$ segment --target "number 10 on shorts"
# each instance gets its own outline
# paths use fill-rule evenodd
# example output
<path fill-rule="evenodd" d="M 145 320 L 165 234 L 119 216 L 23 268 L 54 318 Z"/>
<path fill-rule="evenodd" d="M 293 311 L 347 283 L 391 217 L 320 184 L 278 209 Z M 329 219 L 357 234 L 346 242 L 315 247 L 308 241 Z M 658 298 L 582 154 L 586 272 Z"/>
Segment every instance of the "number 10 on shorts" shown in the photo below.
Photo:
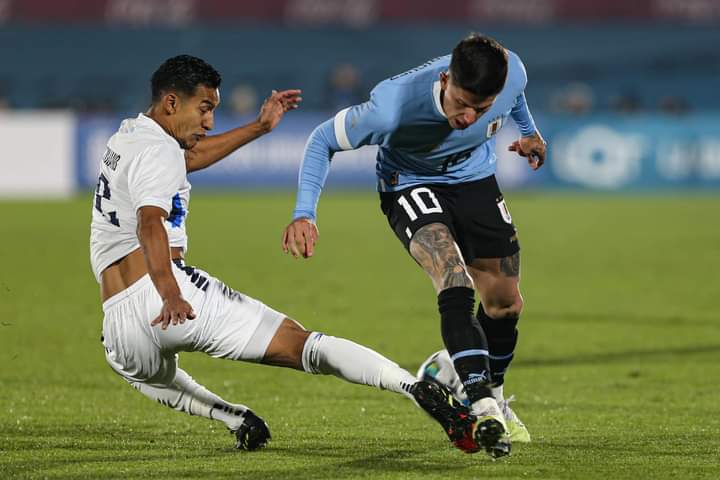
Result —
<path fill-rule="evenodd" d="M 442 213 L 442 209 L 434 193 L 428 187 L 419 187 L 410 191 L 410 197 L 418 208 L 421 214 Z M 418 215 L 408 199 L 405 195 L 401 195 L 398 199 L 398 204 L 402 206 L 411 221 L 415 221 L 418 217 Z M 425 198 L 427 198 L 430 202 L 426 202 Z M 422 195 L 426 194 L 424 199 Z"/>

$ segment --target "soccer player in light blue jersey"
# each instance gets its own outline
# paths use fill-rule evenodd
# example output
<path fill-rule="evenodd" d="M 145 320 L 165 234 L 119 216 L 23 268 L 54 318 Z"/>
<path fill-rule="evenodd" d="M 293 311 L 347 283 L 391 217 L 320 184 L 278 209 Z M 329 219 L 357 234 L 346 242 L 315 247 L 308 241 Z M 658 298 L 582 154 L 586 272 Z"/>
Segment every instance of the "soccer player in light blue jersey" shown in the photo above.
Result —
<path fill-rule="evenodd" d="M 345 109 L 316 128 L 308 140 L 300 172 L 297 199 L 292 222 L 284 231 L 283 248 L 294 256 L 312 257 L 317 236 L 316 208 L 334 153 L 367 145 L 378 145 L 376 169 L 382 209 L 393 231 L 422 269 L 428 273 L 436 290 L 444 343 L 473 413 L 467 418 L 441 405 L 449 399 L 441 390 L 425 399 L 440 422 L 471 432 L 475 446 L 455 445 L 467 451 L 484 449 L 495 458 L 510 453 L 510 441 L 529 441 L 529 434 L 503 397 L 504 374 L 512 359 L 518 336 L 516 326 L 523 305 L 519 287 L 520 256 L 517 232 L 494 175 L 496 170 L 495 135 L 511 116 L 521 130 L 521 137 L 508 147 L 525 158 L 535 171 L 544 163 L 546 146 L 529 112 L 524 93 L 527 80 L 526 71 L 519 57 L 487 36 L 472 34 L 458 43 L 451 55 L 433 59 L 418 67 L 381 82 L 372 90 L 369 101 Z M 474 309 L 476 291 L 481 299 L 476 315 Z"/>

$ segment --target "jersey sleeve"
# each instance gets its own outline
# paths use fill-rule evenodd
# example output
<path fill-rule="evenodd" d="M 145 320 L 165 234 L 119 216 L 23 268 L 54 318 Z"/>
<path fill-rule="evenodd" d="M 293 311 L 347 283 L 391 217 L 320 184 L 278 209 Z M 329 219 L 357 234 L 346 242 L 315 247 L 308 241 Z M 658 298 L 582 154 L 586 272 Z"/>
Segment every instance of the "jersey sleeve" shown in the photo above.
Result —
<path fill-rule="evenodd" d="M 395 123 L 392 112 L 394 111 L 393 98 L 381 84 L 374 89 L 368 102 L 343 109 L 333 117 L 316 128 L 308 139 L 299 173 L 296 205 L 293 214 L 293 219 L 303 218 L 316 219 L 316 210 L 320 195 L 328 174 L 332 157 L 338 151 L 357 149 L 363 146 L 383 143 L 386 135 L 393 130 Z"/>
<path fill-rule="evenodd" d="M 334 118 L 333 125 L 334 134 L 338 144 L 342 150 L 356 149 L 366 145 L 375 145 L 383 143 L 385 136 L 395 128 L 397 111 L 396 105 L 398 101 L 396 89 L 386 80 L 379 85 L 371 92 L 370 101 L 341 110 Z"/>
<path fill-rule="evenodd" d="M 524 92 L 516 97 L 515 104 L 511 111 L 511 116 L 516 123 L 523 137 L 524 136 L 529 136 L 536 132 L 536 127 L 534 120 L 527 104 Z"/>
<path fill-rule="evenodd" d="M 298 183 L 298 188 L 295 208 L 293 212 L 293 220 L 300 218 L 316 219 L 316 210 L 320 194 L 330 169 L 330 162 L 335 152 L 341 150 L 334 133 L 334 119 L 330 119 L 318 126 L 312 133 L 307 142 L 299 172 Z"/>
<path fill-rule="evenodd" d="M 144 206 L 153 206 L 158 207 L 169 213 L 172 208 L 172 199 L 184 182 L 186 175 L 186 170 L 184 158 L 178 154 L 178 149 L 168 144 L 149 147 L 140 153 L 128 170 L 128 187 L 130 198 L 134 211 Z"/>
<path fill-rule="evenodd" d="M 524 64 L 516 54 L 512 53 L 512 61 L 516 62 L 517 66 L 513 81 L 517 86 L 520 93 L 516 96 L 513 108 L 511 110 L 511 115 L 523 136 L 531 136 L 536 130 L 534 120 L 529 110 L 524 92 L 527 84 L 527 73 Z"/>

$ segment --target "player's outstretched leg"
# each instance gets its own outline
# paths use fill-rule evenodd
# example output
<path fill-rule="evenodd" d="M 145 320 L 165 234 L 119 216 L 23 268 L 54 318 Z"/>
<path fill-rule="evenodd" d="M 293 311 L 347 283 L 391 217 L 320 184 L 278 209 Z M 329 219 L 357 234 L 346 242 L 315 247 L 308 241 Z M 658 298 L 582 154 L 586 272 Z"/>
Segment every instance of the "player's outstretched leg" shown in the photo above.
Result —
<path fill-rule="evenodd" d="M 370 349 L 348 340 L 331 336 L 318 332 L 311 332 L 305 341 L 302 353 L 302 367 L 304 371 L 314 374 L 329 374 L 353 383 L 368 385 L 402 394 L 413 400 L 412 387 L 417 380 L 410 373 L 385 357 Z"/>
<path fill-rule="evenodd" d="M 199 384 L 186 372 L 178 368 L 174 379 L 166 385 L 152 385 L 140 382 L 130 382 L 135 389 L 151 399 L 161 404 L 182 412 L 223 422 L 237 440 L 236 448 L 244 450 L 254 450 L 264 447 L 270 439 L 271 435 L 267 424 L 244 405 L 229 403 Z"/>
<path fill-rule="evenodd" d="M 370 349 L 348 340 L 327 335 L 317 332 L 308 332 L 293 320 L 285 319 L 270 345 L 263 362 L 275 365 L 297 368 L 313 374 L 329 374 L 353 383 L 368 385 L 402 394 L 415 402 L 442 426 L 452 442 L 459 448 L 465 451 L 471 452 L 479 450 L 472 437 L 474 430 L 467 407 L 450 404 L 437 387 L 433 390 L 422 382 L 417 382 L 415 377 L 392 361 Z"/>
<path fill-rule="evenodd" d="M 402 394 L 410 398 L 427 413 L 440 424 L 452 443 L 459 449 L 467 453 L 473 453 L 481 450 L 474 437 L 475 429 L 475 420 L 467 407 L 448 401 L 450 396 L 435 383 L 419 382 L 408 372 L 376 352 L 347 340 L 325 335 L 314 331 L 307 339 L 303 353 L 303 368 L 310 373 L 331 374 L 348 381 L 372 386 Z"/>

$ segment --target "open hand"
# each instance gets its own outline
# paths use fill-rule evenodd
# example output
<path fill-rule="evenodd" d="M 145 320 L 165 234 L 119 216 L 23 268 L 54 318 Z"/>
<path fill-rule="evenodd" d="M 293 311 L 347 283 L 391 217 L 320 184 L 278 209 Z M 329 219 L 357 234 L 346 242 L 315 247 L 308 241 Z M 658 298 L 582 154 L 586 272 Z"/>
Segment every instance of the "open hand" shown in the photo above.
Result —
<path fill-rule="evenodd" d="M 266 99 L 262 106 L 258 117 L 258 121 L 264 129 L 269 132 L 275 128 L 282 118 L 285 112 L 298 108 L 299 104 L 302 100 L 301 94 L 301 90 L 294 89 L 294 90 L 277 91 L 273 90 L 271 96 Z"/>
<path fill-rule="evenodd" d="M 318 228 L 312 220 L 305 218 L 299 218 L 290 223 L 284 230 L 282 238 L 282 248 L 285 253 L 291 253 L 295 259 L 301 256 L 304 258 L 308 258 L 312 256 L 314 252 L 314 247 L 319 235 Z"/>
<path fill-rule="evenodd" d="M 538 131 L 536 131 L 533 135 L 526 137 L 522 137 L 518 140 L 512 143 L 508 148 L 509 151 L 513 151 L 524 157 L 527 157 L 528 163 L 533 170 L 537 170 L 544 164 L 546 156 L 546 143 Z"/>
<path fill-rule="evenodd" d="M 181 295 L 177 295 L 165 299 L 159 316 L 152 321 L 151 326 L 154 326 L 160 324 L 162 329 L 166 330 L 170 323 L 173 325 L 182 324 L 187 320 L 192 320 L 196 318 L 196 316 L 190 303 L 183 299 Z"/>

